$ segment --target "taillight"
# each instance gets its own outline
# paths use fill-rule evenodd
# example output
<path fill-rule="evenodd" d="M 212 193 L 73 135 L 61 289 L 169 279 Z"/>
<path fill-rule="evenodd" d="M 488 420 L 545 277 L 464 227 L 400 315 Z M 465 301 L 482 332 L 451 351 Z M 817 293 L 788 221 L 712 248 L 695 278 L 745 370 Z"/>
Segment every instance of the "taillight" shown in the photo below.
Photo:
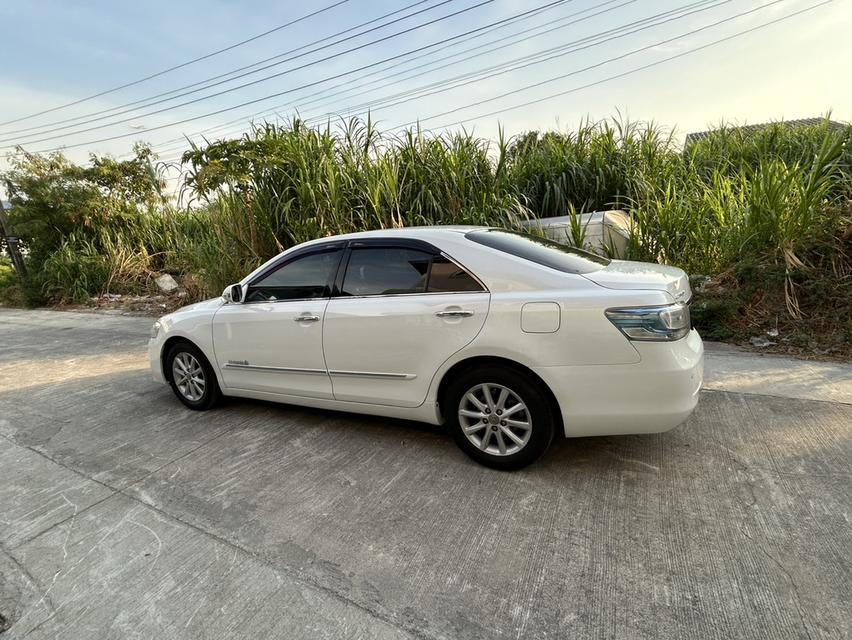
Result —
<path fill-rule="evenodd" d="M 671 341 L 681 339 L 689 333 L 691 326 L 689 307 L 685 304 L 678 303 L 670 305 L 649 307 L 630 307 L 609 309 L 605 311 L 607 317 L 629 340 L 644 341 Z"/>

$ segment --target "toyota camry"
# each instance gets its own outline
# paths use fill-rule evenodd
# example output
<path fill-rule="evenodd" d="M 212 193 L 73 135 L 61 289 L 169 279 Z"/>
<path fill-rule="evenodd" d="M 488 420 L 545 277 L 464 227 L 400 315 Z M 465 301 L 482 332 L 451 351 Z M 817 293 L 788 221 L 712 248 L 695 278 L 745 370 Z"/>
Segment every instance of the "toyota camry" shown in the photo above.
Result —
<path fill-rule="evenodd" d="M 696 407 L 703 374 L 703 344 L 690 322 L 690 288 L 686 274 L 680 269 L 655 264 L 608 259 L 532 235 L 488 227 L 421 227 L 356 233 L 307 242 L 287 250 L 226 289 L 221 297 L 185 307 L 154 322 L 149 343 L 150 364 L 156 381 L 170 385 L 180 402 L 197 411 L 214 407 L 224 395 L 445 424 L 462 450 L 477 462 L 501 469 L 521 468 L 541 456 L 556 435 L 569 437 L 664 432 L 682 423 Z"/>

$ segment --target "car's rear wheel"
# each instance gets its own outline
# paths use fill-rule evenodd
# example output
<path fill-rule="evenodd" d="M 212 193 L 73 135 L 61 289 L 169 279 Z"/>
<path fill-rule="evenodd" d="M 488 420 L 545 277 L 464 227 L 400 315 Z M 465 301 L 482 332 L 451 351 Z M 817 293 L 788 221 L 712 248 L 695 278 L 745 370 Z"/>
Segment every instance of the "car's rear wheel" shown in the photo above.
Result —
<path fill-rule="evenodd" d="M 555 422 L 552 409 L 545 391 L 534 381 L 512 369 L 493 366 L 486 366 L 465 371 L 449 384 L 442 407 L 448 426 L 461 449 L 476 461 L 494 468 L 506 470 L 518 469 L 530 464 L 540 457 L 549 446 L 554 436 Z"/>
<path fill-rule="evenodd" d="M 195 410 L 206 410 L 216 405 L 221 398 L 221 394 L 214 371 L 201 351 L 194 345 L 188 342 L 179 342 L 172 346 L 166 356 L 165 365 L 168 372 L 170 385 L 180 401 L 188 407 Z"/>

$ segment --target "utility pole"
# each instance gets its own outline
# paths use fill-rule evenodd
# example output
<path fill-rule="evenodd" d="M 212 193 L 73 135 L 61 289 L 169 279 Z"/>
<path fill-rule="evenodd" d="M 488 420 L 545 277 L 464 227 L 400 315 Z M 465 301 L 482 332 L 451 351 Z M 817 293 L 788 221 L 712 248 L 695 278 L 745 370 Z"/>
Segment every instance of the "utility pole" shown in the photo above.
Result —
<path fill-rule="evenodd" d="M 8 220 L 2 200 L 0 200 L 0 237 L 5 240 L 6 246 L 12 261 L 13 265 L 21 280 L 26 282 L 27 276 L 26 267 L 18 245 L 19 238 L 13 235 Z"/>

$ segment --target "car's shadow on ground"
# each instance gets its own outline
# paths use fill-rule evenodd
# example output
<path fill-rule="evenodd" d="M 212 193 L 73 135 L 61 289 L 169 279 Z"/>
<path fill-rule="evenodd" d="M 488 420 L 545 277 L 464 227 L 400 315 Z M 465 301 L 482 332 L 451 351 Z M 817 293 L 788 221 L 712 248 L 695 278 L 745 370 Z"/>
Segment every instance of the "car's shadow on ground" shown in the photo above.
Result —
<path fill-rule="evenodd" d="M 80 471 L 96 474 L 106 467 L 110 476 L 119 469 L 122 483 L 134 480 L 180 452 L 194 448 L 212 432 L 228 432 L 233 439 L 234 455 L 240 455 L 238 433 L 249 430 L 266 439 L 269 447 L 285 446 L 296 437 L 305 440 L 307 451 L 320 450 L 331 442 L 357 451 L 369 448 L 386 452 L 386 456 L 403 456 L 416 466 L 422 461 L 483 469 L 462 453 L 446 427 L 419 422 L 240 398 L 226 398 L 221 407 L 207 412 L 195 412 L 183 406 L 168 387 L 151 383 L 145 370 L 133 370 L 73 378 L 46 384 L 28 382 L 15 389 L 0 393 L 0 408 L 6 407 L 7 424 L 0 431 L 21 445 L 39 447 Z M 566 439 L 557 433 L 549 450 L 540 459 L 519 474 L 562 473 L 566 469 L 632 469 L 638 465 L 657 466 L 649 453 L 659 450 L 660 439 L 674 437 L 675 433 Z M 28 400 L 38 398 L 36 406 Z M 156 458 L 146 462 L 145 456 Z"/>
<path fill-rule="evenodd" d="M 415 440 L 429 459 L 442 456 L 479 467 L 478 463 L 466 457 L 456 445 L 452 435 L 446 425 L 434 425 L 416 421 L 278 403 L 267 401 L 232 397 L 225 399 L 219 411 L 259 410 L 280 413 L 282 419 L 315 423 L 327 421 L 350 432 L 352 437 L 363 436 L 387 440 L 390 446 L 401 440 Z M 571 467 L 575 469 L 581 467 L 616 470 L 620 467 L 631 470 L 643 465 L 647 471 L 659 465 L 644 460 L 647 451 L 658 447 L 660 438 L 671 436 L 677 440 L 682 439 L 674 433 L 684 426 L 668 433 L 566 438 L 561 432 L 555 434 L 552 444 L 541 458 L 519 473 L 550 472 Z"/>

